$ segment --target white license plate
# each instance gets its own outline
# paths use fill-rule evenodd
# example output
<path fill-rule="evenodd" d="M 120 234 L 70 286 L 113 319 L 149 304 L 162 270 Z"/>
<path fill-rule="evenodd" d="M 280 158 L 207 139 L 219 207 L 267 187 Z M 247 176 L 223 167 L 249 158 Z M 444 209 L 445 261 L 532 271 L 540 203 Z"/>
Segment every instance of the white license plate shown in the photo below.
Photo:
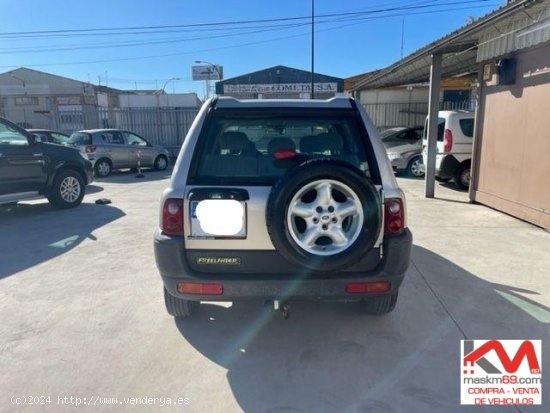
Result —
<path fill-rule="evenodd" d="M 190 201 L 191 238 L 237 238 L 239 239 L 246 238 L 247 222 L 247 217 L 246 202 L 242 201 L 226 200 L 208 200 L 200 201 Z M 202 211 L 202 217 L 197 211 L 201 202 L 206 202 L 208 205 L 208 212 Z M 242 213 L 238 213 L 239 209 Z"/>

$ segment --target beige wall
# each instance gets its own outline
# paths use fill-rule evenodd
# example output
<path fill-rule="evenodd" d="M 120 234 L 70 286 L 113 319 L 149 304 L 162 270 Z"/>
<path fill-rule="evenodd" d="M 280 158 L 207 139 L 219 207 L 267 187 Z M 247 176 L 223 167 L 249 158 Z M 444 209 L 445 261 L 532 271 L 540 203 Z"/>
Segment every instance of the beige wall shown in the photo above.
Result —
<path fill-rule="evenodd" d="M 479 118 L 477 130 L 474 179 L 472 191 L 472 196 L 475 200 L 545 228 L 550 228 L 550 45 L 529 51 L 517 54 L 516 83 L 510 86 L 495 86 L 495 75 L 488 81 L 484 81 L 481 92 Z"/>
<path fill-rule="evenodd" d="M 429 95 L 429 88 L 424 86 L 416 86 L 408 90 L 404 87 L 384 89 L 360 90 L 360 102 L 363 104 L 392 103 L 427 103 Z"/>

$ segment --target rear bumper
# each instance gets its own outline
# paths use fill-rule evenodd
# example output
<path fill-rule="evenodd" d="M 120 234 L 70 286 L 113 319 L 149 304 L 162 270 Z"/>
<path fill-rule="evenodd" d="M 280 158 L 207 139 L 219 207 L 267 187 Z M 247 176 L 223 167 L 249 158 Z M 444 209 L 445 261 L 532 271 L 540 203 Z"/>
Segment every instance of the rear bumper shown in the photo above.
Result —
<path fill-rule="evenodd" d="M 266 273 L 234 275 L 215 273 L 193 272 L 189 267 L 186 260 L 182 237 L 169 237 L 157 231 L 154 237 L 154 249 L 157 266 L 159 270 L 165 287 L 169 293 L 176 297 L 196 301 L 230 301 L 262 299 L 356 300 L 364 297 L 376 295 L 371 293 L 361 294 L 346 294 L 346 284 L 350 282 L 389 281 L 392 288 L 383 294 L 393 293 L 400 287 L 409 264 L 412 244 L 412 234 L 407 228 L 404 233 L 398 236 L 387 237 L 384 242 L 384 256 L 374 270 L 365 272 L 318 273 L 305 270 L 295 274 L 267 274 Z M 177 284 L 182 281 L 207 283 L 211 282 L 222 283 L 223 293 L 219 295 L 182 294 L 177 291 Z M 246 259 L 247 251 L 242 251 L 243 260 Z"/>
<path fill-rule="evenodd" d="M 403 158 L 398 158 L 391 160 L 391 164 L 394 171 L 397 172 L 401 172 L 407 169 L 408 165 L 408 160 Z"/>

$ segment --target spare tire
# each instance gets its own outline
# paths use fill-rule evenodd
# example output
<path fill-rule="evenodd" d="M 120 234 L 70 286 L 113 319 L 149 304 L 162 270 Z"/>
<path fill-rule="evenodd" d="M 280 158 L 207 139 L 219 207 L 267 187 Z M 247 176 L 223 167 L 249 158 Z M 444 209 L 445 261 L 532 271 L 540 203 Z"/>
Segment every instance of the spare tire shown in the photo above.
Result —
<path fill-rule="evenodd" d="M 266 214 L 267 229 L 273 244 L 279 253 L 290 263 L 313 270 L 323 272 L 337 271 L 351 266 L 358 262 L 373 246 L 380 233 L 382 222 L 380 197 L 374 185 L 363 172 L 348 163 L 328 158 L 309 160 L 291 169 L 273 186 L 267 203 Z"/>

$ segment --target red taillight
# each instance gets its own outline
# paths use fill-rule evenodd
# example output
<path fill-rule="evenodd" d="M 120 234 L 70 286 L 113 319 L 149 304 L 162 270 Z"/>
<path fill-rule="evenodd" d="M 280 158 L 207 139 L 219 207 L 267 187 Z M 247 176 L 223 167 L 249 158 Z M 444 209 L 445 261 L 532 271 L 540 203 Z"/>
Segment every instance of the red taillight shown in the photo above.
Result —
<path fill-rule="evenodd" d="M 161 228 L 164 233 L 170 235 L 183 235 L 183 200 L 179 199 L 169 198 L 164 203 L 163 207 L 162 220 L 162 224 Z"/>
<path fill-rule="evenodd" d="M 292 159 L 296 157 L 296 151 L 293 149 L 279 149 L 273 153 L 275 159 L 279 160 Z"/>
<path fill-rule="evenodd" d="M 389 198 L 385 200 L 385 234 L 398 234 L 402 232 L 404 228 L 405 222 L 405 214 L 404 210 L 403 201 L 399 198 Z"/>
<path fill-rule="evenodd" d="M 377 281 L 373 282 L 351 282 L 346 284 L 346 293 L 350 294 L 369 293 L 377 293 L 386 292 L 390 290 L 391 286 L 390 282 L 386 281 Z"/>
<path fill-rule="evenodd" d="M 96 148 L 96 146 L 94 145 L 86 145 L 84 149 L 85 153 L 91 153 L 95 152 Z"/>
<path fill-rule="evenodd" d="M 444 133 L 444 138 L 443 142 L 444 142 L 443 148 L 443 152 L 445 153 L 449 153 L 451 151 L 453 143 L 453 136 L 451 130 L 445 128 Z"/>
<path fill-rule="evenodd" d="M 177 284 L 177 289 L 179 293 L 186 294 L 216 295 L 221 295 L 223 292 L 223 287 L 221 283 L 197 283 L 185 282 L 181 282 Z"/>

